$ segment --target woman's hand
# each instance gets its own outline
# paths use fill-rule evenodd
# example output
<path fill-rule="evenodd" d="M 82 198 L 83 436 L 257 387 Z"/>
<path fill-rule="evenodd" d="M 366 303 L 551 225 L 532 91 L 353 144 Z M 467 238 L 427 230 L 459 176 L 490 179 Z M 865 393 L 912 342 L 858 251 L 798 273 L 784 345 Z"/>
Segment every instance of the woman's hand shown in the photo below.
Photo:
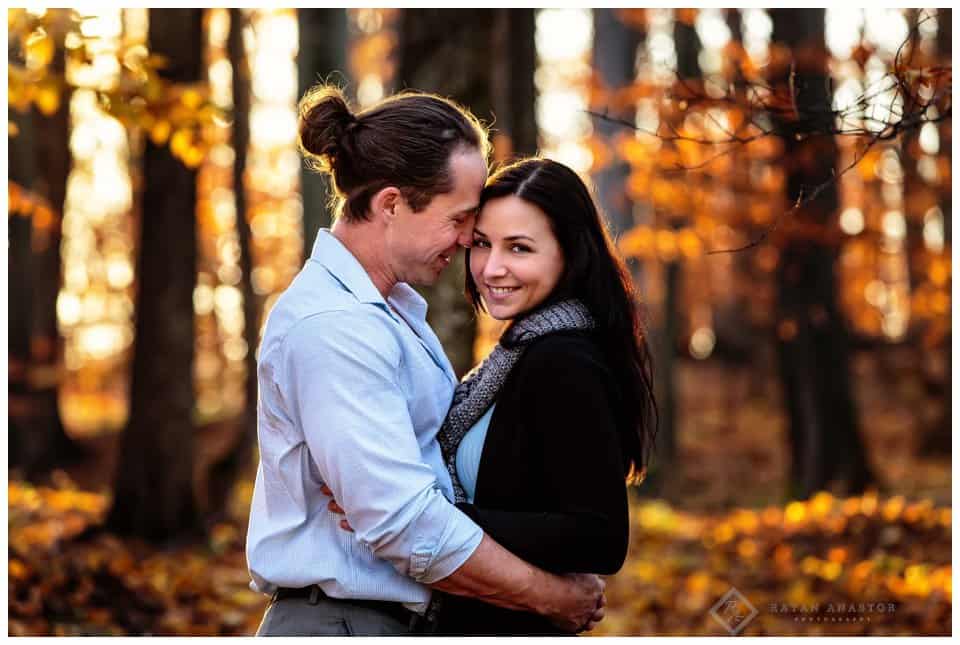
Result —
<path fill-rule="evenodd" d="M 333 493 L 326 484 L 321 484 L 321 491 L 323 494 L 331 497 L 331 501 L 327 505 L 328 510 L 338 514 L 345 515 L 344 511 L 333 498 Z M 342 519 L 339 524 L 342 529 L 350 532 L 354 532 L 354 530 L 347 521 L 346 519 Z"/>

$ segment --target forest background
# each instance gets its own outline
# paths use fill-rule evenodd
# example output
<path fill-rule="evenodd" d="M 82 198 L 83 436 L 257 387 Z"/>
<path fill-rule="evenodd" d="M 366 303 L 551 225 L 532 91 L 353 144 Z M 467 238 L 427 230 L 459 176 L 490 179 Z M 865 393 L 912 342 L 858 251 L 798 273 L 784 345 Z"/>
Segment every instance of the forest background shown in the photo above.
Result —
<path fill-rule="evenodd" d="M 110 9 L 95 13 L 64 9 L 8 9 L 8 633 L 12 635 L 149 634 L 233 635 L 254 633 L 267 599 L 249 590 L 243 543 L 256 458 L 254 353 L 263 321 L 330 218 L 326 182 L 305 168 L 296 148 L 296 100 L 319 79 L 342 84 L 357 108 L 408 87 L 454 97 L 490 125 L 495 164 L 536 152 L 565 162 L 591 180 L 611 231 L 636 280 L 647 318 L 661 412 L 657 454 L 645 481 L 631 491 L 632 542 L 627 564 L 608 584 L 610 611 L 596 633 L 610 635 L 688 634 L 950 634 L 952 611 L 951 411 L 952 13 L 949 9 L 463 9 Z M 487 354 L 501 330 L 492 320 L 475 317 L 462 298 L 462 266 L 425 294 L 432 324 L 460 375 Z"/>

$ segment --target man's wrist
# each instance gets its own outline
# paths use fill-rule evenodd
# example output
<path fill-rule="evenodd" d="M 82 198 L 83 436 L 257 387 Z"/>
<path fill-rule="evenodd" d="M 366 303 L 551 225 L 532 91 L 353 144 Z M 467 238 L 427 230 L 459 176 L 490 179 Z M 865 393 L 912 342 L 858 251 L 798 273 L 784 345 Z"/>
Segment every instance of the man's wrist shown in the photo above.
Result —
<path fill-rule="evenodd" d="M 536 568 L 531 568 L 525 591 L 525 597 L 530 611 L 540 615 L 550 617 L 555 615 L 557 610 L 556 596 L 558 595 L 558 583 L 562 582 L 559 577 Z"/>

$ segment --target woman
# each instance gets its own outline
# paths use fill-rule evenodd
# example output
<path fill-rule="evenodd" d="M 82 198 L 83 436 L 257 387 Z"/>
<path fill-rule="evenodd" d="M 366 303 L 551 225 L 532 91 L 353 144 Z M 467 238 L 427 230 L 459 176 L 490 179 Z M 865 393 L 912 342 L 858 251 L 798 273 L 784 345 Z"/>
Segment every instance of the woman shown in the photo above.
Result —
<path fill-rule="evenodd" d="M 451 408 L 438 436 L 457 495 L 458 506 L 498 542 L 525 560 L 550 571 L 613 574 L 622 566 L 628 547 L 629 523 L 625 481 L 643 471 L 655 434 L 656 407 L 652 390 L 650 363 L 629 275 L 615 253 L 589 191 L 576 173 L 560 163 L 535 157 L 503 168 L 489 179 L 482 193 L 472 246 L 468 251 L 467 296 L 473 306 L 511 324 L 490 356 L 458 385 Z M 439 613 L 442 634 L 561 634 L 540 616 L 498 608 L 461 596 L 444 596 Z"/>

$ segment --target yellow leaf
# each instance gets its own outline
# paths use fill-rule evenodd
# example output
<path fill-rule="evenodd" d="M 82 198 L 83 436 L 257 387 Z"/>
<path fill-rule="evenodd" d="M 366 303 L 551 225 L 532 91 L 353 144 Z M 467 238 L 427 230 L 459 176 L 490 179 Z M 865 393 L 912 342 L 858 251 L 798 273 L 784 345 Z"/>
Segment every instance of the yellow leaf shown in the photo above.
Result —
<path fill-rule="evenodd" d="M 737 546 L 737 550 L 740 556 L 747 559 L 755 557 L 758 552 L 758 548 L 756 542 L 750 539 L 742 539 Z"/>
<path fill-rule="evenodd" d="M 11 79 L 8 85 L 8 104 L 19 112 L 26 112 L 29 110 L 30 102 L 35 91 L 34 87 L 21 79 L 17 80 Z"/>
<path fill-rule="evenodd" d="M 831 494 L 825 491 L 823 491 L 816 494 L 810 501 L 810 508 L 811 514 L 820 517 L 827 515 L 831 510 L 833 503 L 833 498 Z"/>
<path fill-rule="evenodd" d="M 833 581 L 840 577 L 842 570 L 842 568 L 840 564 L 836 562 L 828 562 L 822 564 L 820 568 L 820 572 L 821 577 L 829 581 Z"/>
<path fill-rule="evenodd" d="M 787 524 L 798 524 L 804 521 L 807 514 L 805 504 L 802 502 L 792 502 L 785 508 L 785 516 Z"/>
<path fill-rule="evenodd" d="M 180 98 L 181 102 L 187 107 L 195 110 L 202 104 L 203 98 L 200 92 L 192 88 L 184 91 Z"/>
<path fill-rule="evenodd" d="M 173 154 L 178 157 L 182 158 L 191 145 L 192 136 L 190 130 L 183 128 L 179 128 L 173 135 L 170 141 L 170 147 Z"/>
<path fill-rule="evenodd" d="M 204 161 L 205 155 L 203 148 L 193 146 L 185 150 L 182 156 L 184 163 L 190 168 L 196 168 Z"/>
<path fill-rule="evenodd" d="M 52 210 L 49 208 L 41 206 L 36 209 L 33 217 L 34 227 L 40 230 L 50 230 L 55 220 L 55 216 Z"/>
<path fill-rule="evenodd" d="M 165 144 L 169 138 L 171 130 L 170 122 L 162 120 L 155 123 L 150 130 L 150 138 L 153 143 L 158 146 Z"/>
<path fill-rule="evenodd" d="M 25 564 L 19 560 L 15 559 L 10 559 L 8 565 L 8 573 L 9 577 L 18 580 L 26 580 L 29 576 L 29 570 Z"/>
<path fill-rule="evenodd" d="M 35 69 L 45 67 L 52 62 L 55 51 L 55 44 L 51 36 L 41 29 L 39 29 L 29 36 L 26 42 L 26 49 L 28 62 L 28 66 Z"/>
<path fill-rule="evenodd" d="M 39 87 L 34 99 L 34 101 L 41 113 L 47 116 L 52 116 L 59 110 L 60 104 L 60 95 L 58 90 L 54 85 L 46 84 Z"/>

